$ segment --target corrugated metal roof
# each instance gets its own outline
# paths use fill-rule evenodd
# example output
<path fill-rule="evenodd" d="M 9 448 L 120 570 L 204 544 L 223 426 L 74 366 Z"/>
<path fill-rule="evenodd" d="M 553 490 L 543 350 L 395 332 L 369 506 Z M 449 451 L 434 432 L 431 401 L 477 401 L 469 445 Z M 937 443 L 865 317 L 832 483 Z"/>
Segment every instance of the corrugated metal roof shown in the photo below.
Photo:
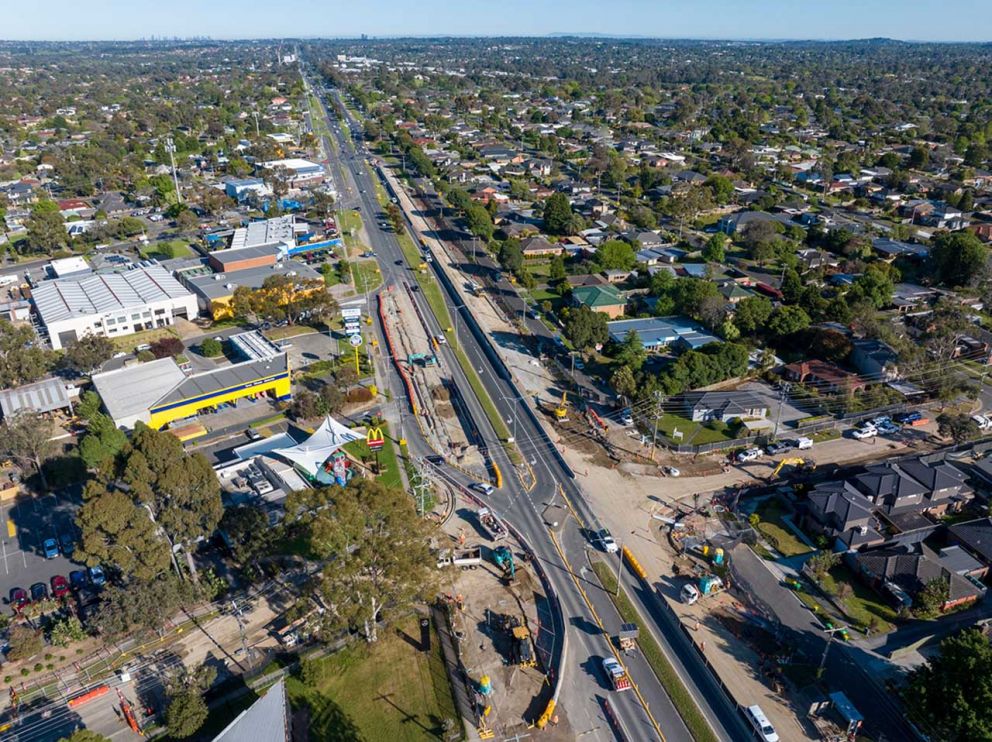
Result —
<path fill-rule="evenodd" d="M 284 680 L 280 679 L 258 700 L 236 718 L 230 725 L 214 738 L 213 742 L 286 742 L 289 738 L 290 728 Z"/>
<path fill-rule="evenodd" d="M 249 361 L 189 376 L 177 386 L 155 402 L 152 407 L 157 407 L 176 402 L 180 402 L 202 396 L 213 394 L 228 388 L 250 383 L 288 370 L 288 358 L 286 353 L 258 361 Z"/>
<path fill-rule="evenodd" d="M 33 289 L 33 299 L 43 321 L 47 324 L 75 317 L 83 317 L 144 306 L 152 302 L 170 299 L 179 299 L 189 296 L 189 292 L 161 266 L 150 266 L 121 273 L 93 275 L 75 279 L 54 280 L 41 283 Z"/>
<path fill-rule="evenodd" d="M 172 358 L 164 358 L 134 366 L 93 375 L 92 380 L 108 411 L 115 421 L 122 421 L 137 415 L 141 416 L 146 414 L 151 406 L 182 382 L 185 376 Z"/>
<path fill-rule="evenodd" d="M 42 413 L 69 407 L 70 401 L 64 382 L 58 379 L 47 379 L 39 382 L 14 388 L 0 391 L 0 408 L 6 418 L 23 410 Z"/>

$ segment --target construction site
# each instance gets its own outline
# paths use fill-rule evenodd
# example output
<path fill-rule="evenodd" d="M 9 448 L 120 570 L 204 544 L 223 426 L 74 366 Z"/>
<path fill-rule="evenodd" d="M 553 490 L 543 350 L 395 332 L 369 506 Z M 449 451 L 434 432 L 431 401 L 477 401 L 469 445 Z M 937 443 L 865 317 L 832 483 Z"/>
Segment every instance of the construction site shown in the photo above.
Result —
<path fill-rule="evenodd" d="M 465 412 L 458 391 L 440 357 L 438 339 L 431 334 L 412 297 L 412 292 L 418 289 L 405 282 L 401 285 L 391 285 L 379 294 L 379 313 L 386 332 L 388 350 L 406 385 L 412 407 L 432 448 L 464 468 L 485 470 L 485 462 L 475 443 L 478 437 Z"/>
<path fill-rule="evenodd" d="M 457 497 L 455 507 L 443 526 L 444 534 L 437 546 L 438 565 L 442 570 L 442 592 L 450 629 L 465 676 L 466 694 L 474 715 L 474 722 L 481 739 L 505 738 L 519 732 L 524 733 L 545 708 L 540 696 L 547 683 L 546 671 L 556 638 L 551 630 L 550 606 L 540 580 L 534 573 L 525 552 L 496 512 L 467 498 Z M 549 727 L 545 732 L 556 739 L 567 739 L 566 725 Z"/>

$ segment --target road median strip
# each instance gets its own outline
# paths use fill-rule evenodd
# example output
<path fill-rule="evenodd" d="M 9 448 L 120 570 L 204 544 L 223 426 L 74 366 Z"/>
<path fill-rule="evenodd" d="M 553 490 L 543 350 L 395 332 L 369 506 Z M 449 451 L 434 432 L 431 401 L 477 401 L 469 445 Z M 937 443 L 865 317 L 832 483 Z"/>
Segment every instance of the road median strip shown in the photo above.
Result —
<path fill-rule="evenodd" d="M 658 643 L 649 631 L 641 631 L 637 641 L 639 647 L 648 663 L 658 678 L 689 731 L 697 742 L 717 742 L 717 738 L 702 713 Z M 617 597 L 617 580 L 611 568 L 602 560 L 592 560 L 592 566 L 605 591 L 608 593 L 623 621 L 640 625 L 647 625 L 624 589 Z"/>

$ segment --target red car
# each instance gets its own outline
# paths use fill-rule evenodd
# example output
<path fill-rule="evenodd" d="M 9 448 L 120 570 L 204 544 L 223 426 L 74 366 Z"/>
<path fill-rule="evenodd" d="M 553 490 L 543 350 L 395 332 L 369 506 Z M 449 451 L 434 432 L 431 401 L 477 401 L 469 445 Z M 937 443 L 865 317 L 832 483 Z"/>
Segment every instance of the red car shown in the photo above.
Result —
<path fill-rule="evenodd" d="M 52 594 L 55 599 L 61 599 L 70 594 L 70 586 L 66 577 L 59 575 L 51 577 L 51 586 Z"/>
<path fill-rule="evenodd" d="M 15 612 L 20 612 L 30 601 L 28 594 L 23 588 L 16 587 L 10 589 L 9 601 Z"/>

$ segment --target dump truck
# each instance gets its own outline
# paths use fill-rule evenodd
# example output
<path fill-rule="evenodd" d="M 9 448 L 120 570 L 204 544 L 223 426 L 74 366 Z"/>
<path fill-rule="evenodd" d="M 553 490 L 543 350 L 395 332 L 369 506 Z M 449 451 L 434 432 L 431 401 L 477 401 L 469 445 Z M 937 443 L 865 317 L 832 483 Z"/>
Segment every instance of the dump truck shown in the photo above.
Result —
<path fill-rule="evenodd" d="M 632 685 L 625 669 L 618 660 L 613 657 L 607 657 L 602 660 L 602 665 L 605 673 L 614 691 L 622 691 L 630 689 Z"/>
<path fill-rule="evenodd" d="M 530 632 L 525 626 L 514 626 L 512 630 L 511 660 L 514 664 L 524 666 L 533 666 L 536 664 L 532 646 Z"/>
<path fill-rule="evenodd" d="M 488 508 L 480 508 L 477 513 L 480 524 L 483 530 L 491 540 L 496 541 L 504 539 L 508 536 L 508 531 L 505 525 L 497 515 Z"/>
<path fill-rule="evenodd" d="M 482 564 L 482 547 L 477 545 L 465 548 L 443 549 L 439 551 L 437 564 L 439 568 L 450 566 L 455 566 L 464 569 L 474 569 Z"/>

